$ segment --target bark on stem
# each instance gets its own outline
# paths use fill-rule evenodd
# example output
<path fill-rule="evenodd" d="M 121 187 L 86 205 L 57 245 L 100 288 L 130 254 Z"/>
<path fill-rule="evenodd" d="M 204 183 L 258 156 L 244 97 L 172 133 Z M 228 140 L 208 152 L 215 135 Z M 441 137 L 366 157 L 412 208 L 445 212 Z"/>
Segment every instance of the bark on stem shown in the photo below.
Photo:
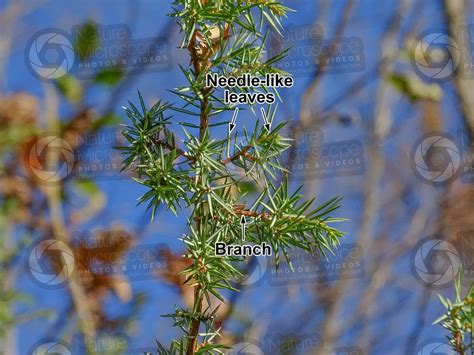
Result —
<path fill-rule="evenodd" d="M 194 305 L 193 310 L 194 316 L 188 334 L 189 340 L 187 346 L 187 355 L 191 355 L 196 352 L 200 325 L 201 321 L 201 317 L 203 296 L 201 292 L 202 290 L 202 285 L 198 284 L 194 291 Z M 208 58 L 199 58 L 195 46 L 197 31 L 195 31 L 192 37 L 192 41 L 188 47 L 193 64 L 195 77 L 197 79 L 200 75 L 202 70 L 207 70 L 208 66 Z M 199 135 L 201 141 L 208 130 L 208 104 L 209 104 L 207 96 L 209 94 L 210 88 L 204 88 L 201 93 L 203 98 L 200 105 L 200 124 Z M 196 227 L 198 231 L 202 230 L 199 225 L 202 218 L 202 216 L 197 215 Z M 202 184 L 204 178 L 201 174 L 198 178 L 198 183 Z"/>
<path fill-rule="evenodd" d="M 199 331 L 201 311 L 202 311 L 202 296 L 200 296 L 201 286 L 199 285 L 195 287 L 194 296 L 194 300 L 195 304 L 194 309 L 198 315 L 192 320 L 191 326 L 189 331 L 189 335 L 190 339 L 189 339 L 187 351 L 187 355 L 191 355 L 195 353 L 196 350 Z"/>

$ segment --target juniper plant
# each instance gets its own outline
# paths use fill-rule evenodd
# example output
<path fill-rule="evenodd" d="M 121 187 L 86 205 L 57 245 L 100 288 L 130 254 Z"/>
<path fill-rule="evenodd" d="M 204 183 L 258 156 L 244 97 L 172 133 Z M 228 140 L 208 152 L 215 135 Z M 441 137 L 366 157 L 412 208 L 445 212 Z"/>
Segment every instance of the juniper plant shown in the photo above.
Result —
<path fill-rule="evenodd" d="M 176 308 L 174 313 L 169 315 L 185 334 L 167 347 L 158 344 L 161 354 L 197 354 L 219 352 L 225 347 L 218 344 L 219 330 L 214 328 L 213 322 L 217 310 L 210 307 L 212 296 L 224 302 L 223 290 L 238 291 L 232 281 L 242 277 L 239 265 L 244 257 L 225 257 L 215 256 L 214 243 L 241 244 L 241 218 L 248 219 L 245 242 L 259 244 L 265 242 L 272 246 L 277 266 L 282 256 L 290 263 L 288 251 L 293 248 L 300 248 L 310 253 L 332 251 L 339 243 L 343 233 L 330 226 L 341 219 L 328 217 L 339 206 L 340 198 L 333 199 L 312 210 L 313 200 L 304 201 L 299 188 L 293 193 L 285 175 L 289 173 L 281 162 L 281 154 L 292 145 L 289 139 L 281 136 L 286 123 L 275 124 L 269 131 L 257 120 L 252 132 L 240 127 L 225 136 L 217 134 L 229 123 L 232 108 L 225 103 L 220 90 L 206 86 L 206 73 L 216 73 L 228 77 L 247 73 L 261 77 L 269 73 L 287 74 L 271 66 L 285 56 L 284 52 L 270 58 L 265 58 L 265 44 L 269 28 L 281 32 L 281 19 L 290 10 L 281 4 L 271 0 L 175 0 L 172 15 L 177 19 L 183 34 L 181 48 L 190 52 L 190 65 L 180 67 L 186 81 L 184 86 L 172 90 L 181 104 L 158 102 L 149 109 L 138 92 L 139 106 L 130 102 L 126 112 L 132 123 L 122 132 L 130 145 L 123 148 L 124 168 L 133 170 L 137 174 L 135 180 L 148 189 L 139 199 L 139 203 L 147 203 L 153 217 L 160 204 L 177 214 L 184 208 L 190 212 L 187 222 L 189 232 L 181 239 L 187 248 L 183 257 L 193 261 L 184 272 L 188 285 L 194 288 L 194 307 L 190 309 Z M 266 108 L 270 125 L 276 116 L 276 104 Z M 248 194 L 244 188 L 250 181 L 258 187 L 256 193 Z M 250 88 L 231 88 L 232 92 L 248 92 Z M 270 90 L 279 98 L 277 89 L 261 88 L 262 92 Z M 254 112 L 259 112 L 252 106 L 248 107 Z M 171 117 L 172 112 L 180 118 Z"/>
<path fill-rule="evenodd" d="M 474 349 L 473 345 L 474 303 L 474 284 L 471 283 L 465 297 L 461 297 L 461 284 L 463 272 L 461 268 L 455 279 L 455 300 L 454 302 L 440 295 L 437 295 L 447 311 L 433 323 L 439 324 L 449 332 L 449 336 L 447 337 L 452 348 L 459 355 L 472 354 Z"/>

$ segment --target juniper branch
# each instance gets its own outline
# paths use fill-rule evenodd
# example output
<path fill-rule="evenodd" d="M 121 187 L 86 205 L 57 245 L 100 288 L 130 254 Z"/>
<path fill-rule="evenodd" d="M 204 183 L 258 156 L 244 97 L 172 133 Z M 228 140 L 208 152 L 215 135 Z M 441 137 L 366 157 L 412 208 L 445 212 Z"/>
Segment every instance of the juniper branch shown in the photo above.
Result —
<path fill-rule="evenodd" d="M 217 343 L 219 334 L 214 325 L 216 310 L 207 306 L 211 297 L 224 301 L 219 291 L 223 289 L 235 291 L 232 280 L 242 276 L 238 265 L 245 259 L 237 257 L 223 257 L 216 255 L 213 248 L 217 242 L 242 243 L 240 217 L 245 216 L 252 220 L 247 227 L 246 241 L 252 243 L 266 242 L 272 246 L 277 262 L 281 254 L 288 258 L 287 248 L 300 248 L 309 252 L 331 250 L 337 246 L 343 234 L 329 225 L 342 220 L 328 217 L 339 205 L 340 200 L 336 198 L 312 210 L 313 200 L 304 201 L 299 189 L 292 193 L 287 179 L 279 186 L 274 186 L 279 174 L 288 174 L 287 169 L 280 164 L 279 157 L 291 144 L 290 140 L 281 136 L 286 123 L 275 124 L 270 132 L 256 121 L 254 129 L 251 133 L 244 130 L 243 143 L 236 136 L 223 139 L 211 136 L 210 127 L 219 124 L 218 115 L 234 110 L 218 96 L 218 89 L 206 86 L 205 77 L 207 73 L 218 73 L 227 76 L 240 72 L 264 76 L 268 73 L 280 72 L 270 66 L 284 54 L 263 61 L 263 55 L 266 38 L 264 24 L 280 30 L 280 18 L 289 10 L 283 5 L 269 1 L 236 2 L 229 0 L 176 0 L 173 16 L 177 18 L 183 34 L 182 48 L 187 50 L 191 59 L 190 68 L 180 67 L 188 83 L 172 91 L 183 102 L 183 106 L 158 103 L 148 110 L 139 93 L 141 111 L 131 103 L 126 112 L 132 123 L 123 133 L 130 145 L 122 149 L 125 155 L 124 168 L 131 168 L 141 176 L 136 181 L 149 189 L 139 200 L 140 204 L 147 202 L 153 217 L 158 205 L 162 203 L 176 214 L 185 205 L 191 212 L 187 222 L 189 232 L 181 238 L 186 247 L 186 252 L 183 256 L 192 262 L 182 273 L 187 276 L 185 283 L 195 290 L 192 310 L 177 309 L 170 316 L 186 335 L 174 341 L 168 349 L 158 344 L 160 354 L 195 354 L 220 352 L 223 346 Z M 258 185 L 259 193 L 253 194 L 251 204 L 247 203 L 247 196 L 240 192 L 242 177 Z M 177 122 L 164 115 L 168 109 L 200 119 L 197 123 Z M 176 145 L 174 125 L 180 125 L 185 135 L 184 150 Z M 268 107 L 268 122 L 274 122 L 276 107 Z M 260 14 L 261 22 L 254 19 L 256 14 Z M 244 93 L 248 88 L 236 88 Z"/>

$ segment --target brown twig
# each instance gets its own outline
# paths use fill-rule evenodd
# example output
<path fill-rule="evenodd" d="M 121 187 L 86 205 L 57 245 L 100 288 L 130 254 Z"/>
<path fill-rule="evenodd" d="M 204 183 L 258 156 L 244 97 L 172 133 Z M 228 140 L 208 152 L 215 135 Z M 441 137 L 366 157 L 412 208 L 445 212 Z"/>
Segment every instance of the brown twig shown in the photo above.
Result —
<path fill-rule="evenodd" d="M 464 55 L 460 55 L 459 64 L 455 69 L 454 82 L 454 86 L 459 104 L 461 114 L 471 141 L 474 139 L 474 97 L 472 94 L 472 84 L 469 80 L 465 80 L 468 74 L 466 69 L 468 65 L 465 60 Z M 443 3 L 444 14 L 446 19 L 451 40 L 454 48 L 459 47 L 463 45 L 463 37 L 460 30 L 461 26 L 465 25 L 465 14 L 466 10 L 464 1 L 460 0 L 444 0 Z"/>
<path fill-rule="evenodd" d="M 239 159 L 241 156 L 245 156 L 247 158 L 251 160 L 256 160 L 256 158 L 248 153 L 248 151 L 254 146 L 250 145 L 247 145 L 243 147 L 242 150 L 237 153 L 231 157 L 221 160 L 222 165 L 223 164 L 227 164 Z"/>
<path fill-rule="evenodd" d="M 370 242 L 374 238 L 375 230 L 375 220 L 378 213 L 378 207 L 380 203 L 380 191 L 378 188 L 384 169 L 385 159 L 380 150 L 379 146 L 384 140 L 389 131 L 384 128 L 389 126 L 389 119 L 387 97 L 387 84 L 382 81 L 377 90 L 376 106 L 374 114 L 372 131 L 370 133 L 374 143 L 370 148 L 368 154 L 369 154 L 371 163 L 368 170 L 365 188 L 365 197 L 361 224 L 358 230 L 358 243 L 364 251 L 370 250 Z M 337 318 L 342 306 L 343 301 L 352 280 L 344 279 L 333 287 L 332 291 L 335 296 L 328 303 L 327 310 L 323 324 L 322 336 L 325 341 L 325 346 L 332 348 L 339 334 L 339 330 Z M 387 57 L 389 46 L 396 41 L 394 39 L 400 24 L 400 16 L 397 11 L 392 17 L 382 42 L 382 56 Z M 360 346 L 363 348 L 368 345 L 368 335 L 366 327 L 360 337 Z M 379 69 L 379 76 L 383 78 L 389 69 L 389 62 L 382 62 L 384 63 Z M 401 10 L 407 7 L 407 1 L 403 1 L 400 5 Z M 318 348 L 315 352 L 316 353 L 322 349 Z"/>
<path fill-rule="evenodd" d="M 244 216 L 248 217 L 257 218 L 265 220 L 269 220 L 272 218 L 272 214 L 267 212 L 263 212 L 259 213 L 254 211 L 246 210 L 244 205 L 234 205 L 233 208 L 234 213 L 238 215 L 239 216 Z"/>
<path fill-rule="evenodd" d="M 465 354 L 463 345 L 461 332 L 457 331 L 454 335 L 455 348 L 456 352 L 460 355 L 464 355 Z"/>
<path fill-rule="evenodd" d="M 203 298 L 201 294 L 201 285 L 197 285 L 194 292 L 194 297 L 195 307 L 194 307 L 198 314 L 198 317 L 194 318 L 191 324 L 188 336 L 190 337 L 187 350 L 187 355 L 191 355 L 194 354 L 197 347 L 197 343 L 200 323 L 200 319 L 199 317 L 201 313 L 202 309 L 202 302 Z"/>
<path fill-rule="evenodd" d="M 78 275 L 73 273 L 68 284 L 70 294 L 78 317 L 81 330 L 86 340 L 90 341 L 97 334 L 96 325 L 92 311 L 88 302 L 85 290 Z M 57 240 L 69 245 L 68 232 L 65 225 L 61 202 L 61 185 L 52 185 L 44 187 L 51 218 L 51 222 L 54 235 Z M 58 125 L 57 116 L 57 106 L 58 108 L 57 96 L 51 86 L 45 86 L 47 96 L 45 97 L 50 98 L 46 102 L 46 117 L 48 121 L 48 126 L 53 130 L 57 130 Z M 55 166 L 57 158 L 53 153 L 48 156 L 48 166 Z M 68 265 L 66 260 L 63 261 L 68 270 L 72 270 L 74 265 Z"/>
<path fill-rule="evenodd" d="M 162 140 L 155 140 L 154 143 L 162 146 L 167 149 L 176 151 L 178 155 L 183 157 L 194 163 L 196 161 L 196 157 L 193 156 L 188 153 L 180 148 L 170 144 Z"/>
<path fill-rule="evenodd" d="M 196 40 L 199 32 L 195 29 L 188 47 L 194 69 L 194 73 L 196 78 L 201 74 L 201 70 L 205 67 L 207 68 L 207 64 L 208 58 L 201 58 L 198 53 L 198 49 L 196 46 Z M 197 346 L 200 323 L 200 317 L 195 317 L 191 323 L 188 335 L 189 339 L 187 346 L 187 355 L 191 355 L 195 353 Z M 205 88 L 202 93 L 205 98 L 201 100 L 200 109 L 200 131 L 199 138 L 202 140 L 208 128 L 208 120 L 207 113 L 208 101 L 207 96 L 210 89 Z M 202 285 L 198 284 L 195 289 L 194 294 L 194 309 L 193 313 L 197 313 L 200 315 L 202 311 Z M 197 230 L 200 230 L 200 221 L 198 215 L 198 219 L 196 222 Z M 202 182 L 203 176 L 197 176 L 197 183 Z"/>

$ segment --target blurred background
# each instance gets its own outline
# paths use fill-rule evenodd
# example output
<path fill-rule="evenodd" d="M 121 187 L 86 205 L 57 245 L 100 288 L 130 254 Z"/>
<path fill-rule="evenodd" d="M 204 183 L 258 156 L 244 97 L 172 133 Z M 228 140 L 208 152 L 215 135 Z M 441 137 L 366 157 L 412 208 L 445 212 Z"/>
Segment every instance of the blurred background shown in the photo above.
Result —
<path fill-rule="evenodd" d="M 261 354 L 451 354 L 442 328 L 431 323 L 445 311 L 436 294 L 453 297 L 453 277 L 462 267 L 465 289 L 474 279 L 474 177 L 472 147 L 474 132 L 474 0 L 329 1 L 289 0 L 283 3 L 295 10 L 284 21 L 282 36 L 270 30 L 266 56 L 290 47 L 289 56 L 276 65 L 294 75 L 295 87 L 282 90 L 277 119 L 291 121 L 286 132 L 295 142 L 285 157 L 293 186 L 303 184 L 305 198 L 317 197 L 315 205 L 337 195 L 345 198 L 336 216 L 350 219 L 338 227 L 347 233 L 342 246 L 327 259 L 294 251 L 291 255 L 296 269 L 292 273 L 286 264 L 276 273 L 272 259 L 250 259 L 245 267 L 246 277 L 235 282 L 241 293 L 230 294 L 218 314 L 223 343 L 236 346 L 234 353 Z M 181 38 L 177 23 L 166 15 L 172 11 L 172 2 L 144 0 L 116 1 L 0 0 L 0 282 L 0 351 L 4 354 L 83 354 L 86 350 L 82 333 L 95 334 L 92 346 L 101 354 L 156 353 L 155 340 L 167 344 L 180 333 L 169 318 L 162 318 L 176 307 L 192 305 L 192 291 L 177 273 L 187 266 L 180 257 L 184 249 L 178 238 L 186 232 L 185 213 L 177 217 L 162 207 L 152 223 L 145 206 L 135 206 L 143 190 L 126 171 L 120 172 L 121 124 L 128 124 L 123 108 L 141 92 L 149 106 L 158 100 L 176 100 L 169 91 L 185 82 L 178 65 L 189 65 L 187 51 L 178 48 Z M 239 125 L 252 128 L 256 118 L 252 113 L 240 112 Z"/>

